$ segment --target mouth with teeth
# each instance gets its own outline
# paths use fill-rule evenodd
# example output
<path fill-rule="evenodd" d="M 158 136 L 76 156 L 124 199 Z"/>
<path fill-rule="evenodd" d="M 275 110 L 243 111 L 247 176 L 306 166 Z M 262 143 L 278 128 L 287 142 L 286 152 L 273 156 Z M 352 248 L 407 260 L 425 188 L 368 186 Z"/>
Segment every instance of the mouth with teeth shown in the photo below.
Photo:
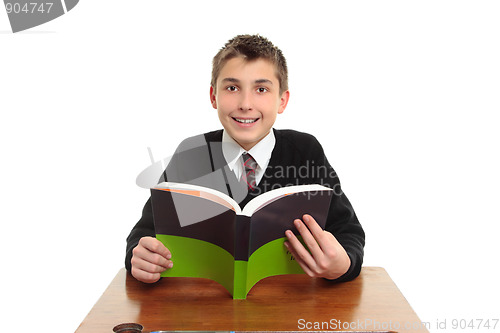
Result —
<path fill-rule="evenodd" d="M 240 118 L 232 117 L 232 119 L 239 123 L 244 124 L 250 124 L 254 123 L 260 119 L 258 118 Z"/>

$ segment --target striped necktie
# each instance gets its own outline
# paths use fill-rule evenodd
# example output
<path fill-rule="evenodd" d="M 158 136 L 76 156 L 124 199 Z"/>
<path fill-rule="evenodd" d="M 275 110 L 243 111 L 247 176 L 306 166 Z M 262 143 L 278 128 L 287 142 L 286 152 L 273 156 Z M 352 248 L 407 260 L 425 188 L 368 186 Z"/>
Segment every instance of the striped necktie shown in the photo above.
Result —
<path fill-rule="evenodd" d="M 257 164 L 253 157 L 250 154 L 246 153 L 247 154 L 243 154 L 243 164 L 244 168 L 243 179 L 247 185 L 248 189 L 250 191 L 255 189 L 256 185 L 256 180 L 255 173 L 257 166 Z"/>

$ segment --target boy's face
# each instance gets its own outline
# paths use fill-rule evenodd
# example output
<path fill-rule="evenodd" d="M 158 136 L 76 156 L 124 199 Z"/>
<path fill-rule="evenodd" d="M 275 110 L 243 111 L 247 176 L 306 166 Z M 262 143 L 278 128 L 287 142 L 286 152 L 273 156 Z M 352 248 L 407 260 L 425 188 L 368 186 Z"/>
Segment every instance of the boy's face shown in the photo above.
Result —
<path fill-rule="evenodd" d="M 282 113 L 286 107 L 289 97 L 289 92 L 279 93 L 280 88 L 274 64 L 264 59 L 258 59 L 249 62 L 240 57 L 236 57 L 229 60 L 222 68 L 216 82 L 216 92 L 211 86 L 210 95 L 212 106 L 218 110 L 218 115 L 221 123 L 230 136 L 246 150 L 250 149 L 269 133 L 276 119 L 277 115 Z"/>

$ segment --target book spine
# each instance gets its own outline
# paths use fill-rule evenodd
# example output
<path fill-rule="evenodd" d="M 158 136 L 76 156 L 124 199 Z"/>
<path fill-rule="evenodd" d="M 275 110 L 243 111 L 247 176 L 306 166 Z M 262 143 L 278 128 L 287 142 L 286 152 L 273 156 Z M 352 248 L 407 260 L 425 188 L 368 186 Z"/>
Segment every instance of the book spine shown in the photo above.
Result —
<path fill-rule="evenodd" d="M 249 254 L 250 248 L 249 250 L 250 240 L 250 221 L 251 221 L 250 217 L 245 216 L 241 215 L 237 215 L 235 220 L 234 237 L 235 244 L 234 245 L 234 256 L 235 260 L 248 261 Z"/>
<path fill-rule="evenodd" d="M 234 259 L 234 274 L 233 295 L 233 299 L 245 299 L 248 291 L 247 286 L 247 270 L 249 253 L 250 235 L 250 217 L 239 215 L 237 215 L 235 221 L 234 248 L 235 252 Z"/>
<path fill-rule="evenodd" d="M 246 299 L 247 293 L 248 292 L 247 287 L 247 272 L 248 262 L 241 260 L 234 260 L 234 274 L 233 295 L 233 299 Z"/>

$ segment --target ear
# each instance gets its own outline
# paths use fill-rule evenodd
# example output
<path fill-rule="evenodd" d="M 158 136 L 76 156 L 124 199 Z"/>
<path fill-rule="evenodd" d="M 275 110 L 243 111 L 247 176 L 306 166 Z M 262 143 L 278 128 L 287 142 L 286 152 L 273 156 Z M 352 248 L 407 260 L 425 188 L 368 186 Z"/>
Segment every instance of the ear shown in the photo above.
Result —
<path fill-rule="evenodd" d="M 279 114 L 283 113 L 287 105 L 289 100 L 290 94 L 289 90 L 288 90 L 284 92 L 283 93 L 280 99 L 280 104 L 278 110 L 278 114 Z"/>
<path fill-rule="evenodd" d="M 210 86 L 210 100 L 212 105 L 214 109 L 217 109 L 217 104 L 216 100 L 215 91 L 213 87 L 214 86 Z"/>

